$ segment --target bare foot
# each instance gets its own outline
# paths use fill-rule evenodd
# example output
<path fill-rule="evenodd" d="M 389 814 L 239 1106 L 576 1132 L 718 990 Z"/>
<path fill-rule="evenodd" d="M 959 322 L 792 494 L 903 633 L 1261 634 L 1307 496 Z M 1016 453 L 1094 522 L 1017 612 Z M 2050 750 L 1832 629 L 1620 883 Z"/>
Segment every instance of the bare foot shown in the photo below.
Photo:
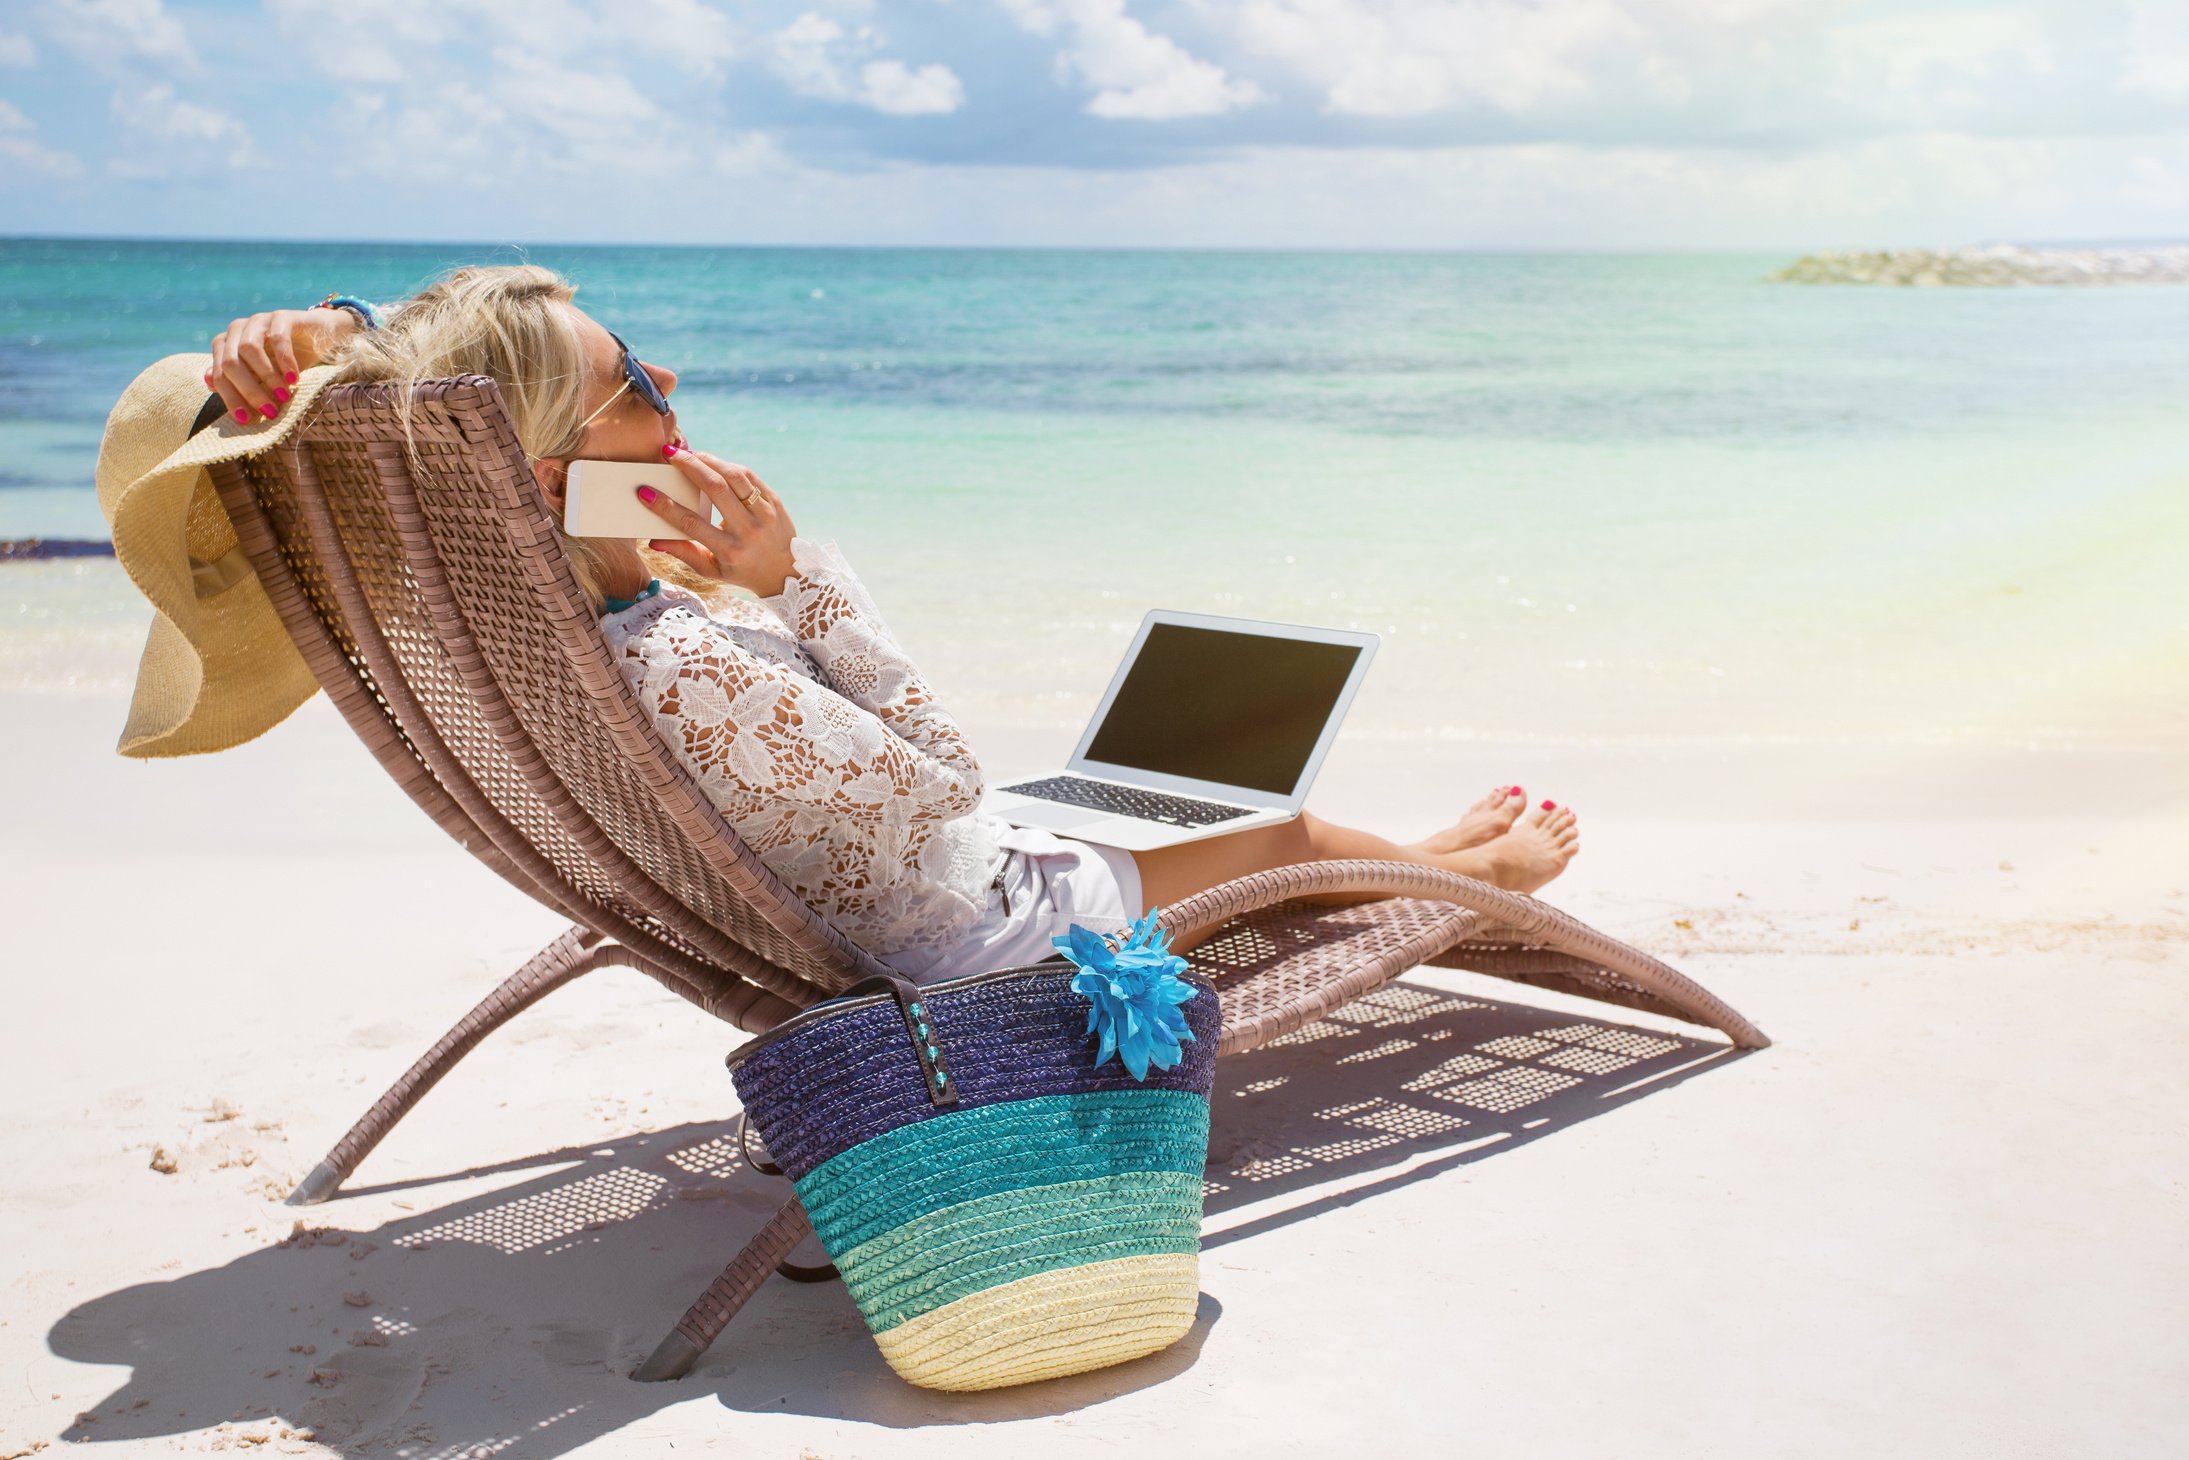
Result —
<path fill-rule="evenodd" d="M 1571 809 L 1547 802 L 1515 823 L 1510 830 L 1479 847 L 1464 849 L 1447 858 L 1452 869 L 1508 890 L 1531 894 L 1557 877 L 1578 852 L 1577 819 Z"/>
<path fill-rule="evenodd" d="M 1517 786 L 1496 787 L 1469 809 L 1458 823 L 1414 844 L 1414 848 L 1432 856 L 1444 855 L 1485 844 L 1506 833 L 1526 806 L 1525 790 Z"/>

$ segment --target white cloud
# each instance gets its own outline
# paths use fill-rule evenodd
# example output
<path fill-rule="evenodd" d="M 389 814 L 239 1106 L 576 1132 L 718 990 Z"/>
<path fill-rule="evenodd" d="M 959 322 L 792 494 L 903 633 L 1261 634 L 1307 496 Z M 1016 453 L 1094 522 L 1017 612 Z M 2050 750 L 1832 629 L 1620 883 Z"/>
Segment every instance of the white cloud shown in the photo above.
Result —
<path fill-rule="evenodd" d="M 2001 136 L 2087 131 L 2127 135 L 2168 124 L 2161 110 L 2140 98 L 2189 98 L 2189 2 L 2088 4 L 2078 0 L 1995 0 L 1985 5 L 1928 0 L 1321 0 L 1193 0 L 1210 27 L 1239 53 L 1275 64 L 1317 90 L 1329 115 L 1367 118 L 1447 118 L 1483 139 L 1500 134 L 1564 140 L 1816 144 L 1840 137 L 1947 130 Z"/>
<path fill-rule="evenodd" d="M 1833 27 L 1826 32 L 1828 43 L 1847 52 L 1897 90 L 1936 85 L 1941 71 L 1977 78 L 1993 74 L 2001 61 L 2017 62 L 2031 73 L 2042 74 L 2053 70 L 2053 58 L 2043 25 L 2032 14 L 2007 10 L 1908 15 Z"/>
<path fill-rule="evenodd" d="M 2003 238 L 2154 237 L 2178 234 L 2182 180 L 2189 179 L 2189 138 L 1978 139 L 1940 134 L 1858 140 L 1781 156 L 1758 150 L 1597 146 L 1556 143 L 1421 147 L 1248 147 L 1170 167 L 1113 169 L 947 164 L 833 172 L 795 165 L 722 188 L 696 190 L 675 217 L 648 221 L 641 236 L 696 241 L 1072 246 L 1412 248 L 1750 248 L 1782 262 L 1810 249 L 1963 243 Z"/>
<path fill-rule="evenodd" d="M 618 70 L 568 65 L 512 46 L 495 49 L 490 93 L 512 114 L 526 117 L 546 131 L 580 143 L 597 137 L 619 153 L 630 149 L 636 137 L 655 135 L 670 121 L 665 112 Z"/>
<path fill-rule="evenodd" d="M 83 170 L 82 162 L 75 154 L 45 146 L 34 138 L 0 133 L 0 159 L 28 171 L 56 178 L 68 178 L 80 175 Z"/>
<path fill-rule="evenodd" d="M 2152 153 L 2136 156 L 2129 164 L 2129 182 L 2123 193 L 2126 198 L 2163 216 L 2189 217 L 2189 149 L 2182 149 L 2183 153 L 2170 161 Z"/>
<path fill-rule="evenodd" d="M 491 80 L 480 95 L 458 86 L 445 89 L 438 119 L 430 123 L 415 107 L 409 119 L 411 146 L 429 145 L 424 138 L 445 122 L 470 130 L 485 166 L 589 180 L 633 179 L 668 176 L 686 164 L 688 139 L 668 113 L 617 68 L 568 63 L 511 47 L 496 48 Z"/>
<path fill-rule="evenodd" d="M 220 167 L 240 169 L 264 165 L 247 128 L 235 118 L 215 108 L 179 99 L 172 85 L 163 83 L 115 93 L 112 103 L 119 150 L 109 160 L 109 171 L 127 177 L 165 177 Z"/>
<path fill-rule="evenodd" d="M 1646 34 L 1620 5 L 1608 0 L 1568 0 L 1549 6 L 1518 0 L 1248 0 L 1233 16 L 1238 37 L 1250 50 L 1279 60 L 1324 90 L 1326 109 L 1337 114 L 1385 117 L 1422 115 L 1476 102 L 1514 112 L 1588 94 L 1588 63 L 1608 53 L 1638 55 Z"/>
<path fill-rule="evenodd" d="M 190 71 L 197 69 L 197 58 L 181 23 L 164 9 L 163 0 L 46 0 L 39 12 L 47 38 L 81 59 L 100 67 L 118 60 L 141 61 L 162 69 Z"/>
<path fill-rule="evenodd" d="M 417 74 L 421 64 L 456 36 L 458 17 L 454 6 L 421 3 L 417 0 L 349 0 L 339 5 L 326 5 L 317 0 L 267 0 L 267 9 L 284 37 L 331 78 L 348 85 L 396 85 Z"/>
<path fill-rule="evenodd" d="M 743 46 L 734 24 L 726 14 L 701 0 L 341 0 L 264 0 L 278 27 L 332 78 L 354 84 L 394 84 L 446 47 L 458 43 L 515 46 L 536 54 L 597 63 L 618 53 L 660 59 L 691 76 L 715 81 Z"/>
<path fill-rule="evenodd" d="M 1057 58 L 1059 76 L 1077 80 L 1095 92 L 1085 110 L 1096 116 L 1114 119 L 1160 120 L 1223 114 L 1265 99 L 1263 91 L 1250 80 L 1231 77 L 1224 68 L 1192 55 L 1167 36 L 1156 34 L 1125 12 L 1124 0 L 998 0 L 1023 30 L 1042 37 L 1066 36 Z"/>
<path fill-rule="evenodd" d="M 2132 6 L 2127 61 L 2119 84 L 2124 91 L 2147 93 L 2169 103 L 2189 101 L 2189 7 L 2178 0 L 2145 0 Z"/>
<path fill-rule="evenodd" d="M 729 17 L 699 0 L 615 0 L 600 7 L 601 20 L 640 54 L 657 56 L 682 71 L 705 80 L 719 79 L 727 63 L 743 51 L 742 41 Z"/>
<path fill-rule="evenodd" d="M 408 89 L 397 103 L 378 91 L 349 92 L 329 119 L 328 135 L 339 144 L 349 165 L 380 175 L 392 186 L 424 185 L 437 188 L 452 175 L 498 180 L 536 173 L 529 132 L 513 127 L 507 111 L 469 85 L 451 83 Z"/>
<path fill-rule="evenodd" d="M 264 0 L 286 40 L 344 90 L 324 130 L 351 163 L 382 175 L 596 178 L 604 190 L 651 188 L 683 166 L 705 165 L 715 145 L 707 119 L 672 113 L 657 97 L 674 95 L 681 85 L 716 83 L 743 44 L 727 14 L 702 0 L 347 0 L 337 7 L 318 0 Z M 691 82 L 663 81 L 664 64 Z"/>
<path fill-rule="evenodd" d="M 1555 143 L 1444 147 L 1253 147 L 1175 167 L 1141 170 L 1013 169 L 988 188 L 1012 198 L 1008 211 L 982 203 L 976 169 L 938 168 L 872 180 L 854 216 L 868 226 L 901 210 L 895 236 L 907 242 L 1327 248 L 1746 247 L 1793 255 L 1815 248 L 1954 244 L 2000 238 L 2145 237 L 2178 235 L 2183 181 L 2189 179 L 2189 139 L 1981 139 L 1939 134 L 1909 138 L 1872 138 L 1785 156 L 1733 149 L 1617 148 Z M 785 217 L 785 236 L 851 241 L 845 223 L 830 233 Z M 973 228 L 952 220 L 953 209 L 979 221 Z"/>
<path fill-rule="evenodd" d="M 716 148 L 712 161 L 715 171 L 727 176 L 748 177 L 789 170 L 793 165 L 774 136 L 765 132 L 745 132 L 726 139 Z"/>
<path fill-rule="evenodd" d="M 841 67 L 831 55 L 831 47 L 845 35 L 841 24 L 815 13 L 807 11 L 773 37 L 771 64 L 777 75 L 799 95 L 841 100 L 850 92 Z"/>
<path fill-rule="evenodd" d="M 37 139 L 35 123 L 11 103 L 0 98 L 0 159 L 24 170 L 52 177 L 72 177 L 81 174 L 83 164 L 74 154 L 46 146 Z"/>
<path fill-rule="evenodd" d="M 934 62 L 913 70 L 897 59 L 872 60 L 861 67 L 860 98 L 880 112 L 898 115 L 946 114 L 957 110 L 964 102 L 964 89 L 958 77 L 947 67 Z"/>
<path fill-rule="evenodd" d="M 665 181 L 710 159 L 706 129 L 685 127 L 618 68 L 577 64 L 510 46 L 497 47 L 483 85 L 455 78 L 418 78 L 399 88 L 359 88 L 345 94 L 323 130 L 349 165 L 393 181 L 460 177 L 488 192 L 506 184 L 539 185 L 556 208 L 570 210 L 561 227 L 566 234 L 590 233 L 598 223 L 589 213 L 604 198 L 628 199 L 659 192 Z"/>
<path fill-rule="evenodd" d="M 947 114 L 964 104 L 963 84 L 949 67 L 934 62 L 914 70 L 893 57 L 867 60 L 858 69 L 855 81 L 843 52 L 871 53 L 882 41 L 870 26 L 849 33 L 836 21 L 809 10 L 773 36 L 770 54 L 771 68 L 796 94 L 822 100 L 860 104 L 881 112 L 898 115 Z"/>
<path fill-rule="evenodd" d="M 263 0 L 265 23 L 245 29 L 246 0 L 0 0 L 0 63 L 44 65 L 77 95 L 0 114 L 0 211 L 32 228 L 66 227 L 92 205 L 27 179 L 100 169 L 147 178 L 229 168 L 221 200 L 265 197 L 267 229 L 428 231 L 438 235 L 1344 246 L 1779 246 L 2180 234 L 2189 186 L 2189 0 L 1384 0 L 1001 0 L 921 6 L 921 46 L 961 67 L 919 61 L 877 29 L 908 12 L 864 0 Z M 897 121 L 963 111 L 980 48 L 986 68 L 1032 57 L 1034 90 L 1005 88 L 1026 106 L 976 133 Z M 294 178 L 336 162 L 371 174 L 377 210 L 294 208 Z M 112 89 L 115 140 L 79 160 L 49 143 L 101 135 Z M 252 139 L 279 136 L 290 173 L 263 166 Z M 324 71 L 318 96 L 267 80 Z M 1112 120 L 1222 119 L 1174 131 Z M 97 189 L 119 211 L 153 189 Z M 1062 90 L 1039 74 L 1053 55 Z"/>

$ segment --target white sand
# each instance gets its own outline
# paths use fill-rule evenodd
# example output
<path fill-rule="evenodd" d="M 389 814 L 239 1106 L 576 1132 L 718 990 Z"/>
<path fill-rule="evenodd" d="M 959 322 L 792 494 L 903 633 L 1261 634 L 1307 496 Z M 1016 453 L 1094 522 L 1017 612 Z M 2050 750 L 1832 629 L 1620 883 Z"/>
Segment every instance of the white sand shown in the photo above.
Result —
<path fill-rule="evenodd" d="M 888 1373 L 841 1288 L 771 1283 L 686 1382 L 642 1387 L 623 1377 L 784 1193 L 728 1155 L 730 1032 L 626 971 L 566 989 L 482 1046 L 361 1169 L 354 1194 L 301 1215 L 337 1231 L 301 1247 L 279 1198 L 409 1059 L 561 925 L 473 863 L 386 783 L 322 699 L 256 745 L 215 758 L 139 765 L 112 755 L 122 699 L 103 692 L 0 694 L 0 876 L 14 933 L 0 1055 L 10 1080 L 0 1238 L 11 1258 L 0 1314 L 0 1457 L 83 1439 L 94 1454 L 222 1449 L 407 1456 L 1284 1454 L 2178 1456 L 2188 1430 L 2189 884 L 2181 758 L 1349 744 L 1324 773 L 1322 810 L 1398 831 L 1508 775 L 1584 810 L 1585 855 L 1550 899 L 1674 961 L 1776 1037 L 1774 1049 L 1731 1059 L 1713 1034 L 1466 974 L 1419 972 L 1309 1041 L 1228 1061 L 1220 1077 L 1201 1325 L 1172 1353 L 1076 1380 L 958 1399 L 911 1390 Z M 977 727 L 994 771 L 1030 770 L 1055 747 L 1005 727 Z"/>

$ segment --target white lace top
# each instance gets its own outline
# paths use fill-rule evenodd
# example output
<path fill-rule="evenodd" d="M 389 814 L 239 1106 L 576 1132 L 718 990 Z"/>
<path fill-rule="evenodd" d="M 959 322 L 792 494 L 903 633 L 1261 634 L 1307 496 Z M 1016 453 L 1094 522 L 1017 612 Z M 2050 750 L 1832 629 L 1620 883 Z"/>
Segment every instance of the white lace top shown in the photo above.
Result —
<path fill-rule="evenodd" d="M 710 606 L 673 584 L 602 620 L 602 629 L 628 683 L 699 784 L 758 856 L 801 897 L 857 942 L 880 956 L 941 948 L 959 939 L 980 919 L 1005 855 L 996 842 L 1005 824 L 975 812 L 983 791 L 982 773 L 961 732 L 888 632 L 870 598 L 834 545 L 793 538 L 793 571 L 777 597 Z"/>

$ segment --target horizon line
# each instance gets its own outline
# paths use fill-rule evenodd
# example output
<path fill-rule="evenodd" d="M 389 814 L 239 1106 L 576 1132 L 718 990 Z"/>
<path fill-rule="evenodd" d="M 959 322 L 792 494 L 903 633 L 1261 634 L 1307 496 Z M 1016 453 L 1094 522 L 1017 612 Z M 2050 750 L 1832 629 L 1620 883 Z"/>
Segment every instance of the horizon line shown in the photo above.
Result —
<path fill-rule="evenodd" d="M 658 242 L 552 239 L 515 242 L 456 237 L 254 237 L 180 233 L 96 234 L 24 232 L 0 234 L 0 244 L 39 242 L 99 244 L 184 244 L 316 247 L 454 247 L 524 251 L 530 249 L 644 249 L 662 251 L 988 252 L 1384 255 L 1497 255 L 1536 254 L 1587 257 L 1630 257 L 1791 253 L 1796 257 L 1824 253 L 1919 251 L 1946 251 L 2003 246 L 2063 250 L 2144 249 L 2189 246 L 2189 236 L 2020 239 L 1992 238 L 1960 243 L 1881 243 L 1850 247 L 1783 244 L 1641 245 L 1529 244 L 1443 244 L 1364 246 L 1280 244 L 1064 244 L 1024 243 Z"/>

